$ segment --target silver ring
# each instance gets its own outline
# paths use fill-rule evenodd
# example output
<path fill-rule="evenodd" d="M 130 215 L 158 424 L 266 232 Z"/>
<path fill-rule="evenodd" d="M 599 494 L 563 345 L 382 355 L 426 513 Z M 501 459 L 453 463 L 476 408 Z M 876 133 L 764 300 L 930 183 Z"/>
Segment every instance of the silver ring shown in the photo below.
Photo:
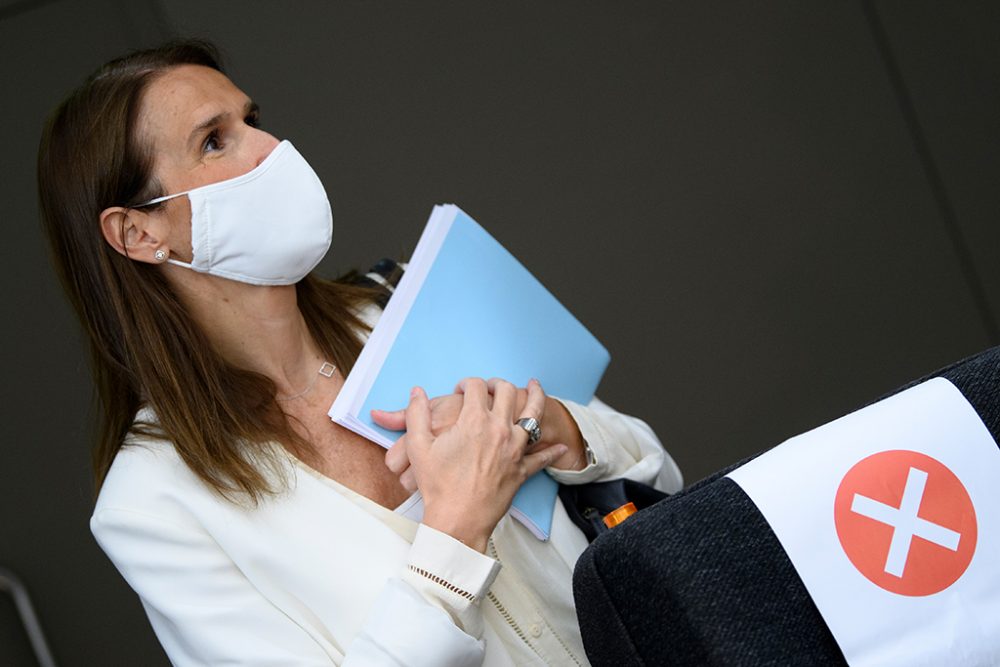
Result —
<path fill-rule="evenodd" d="M 528 434 L 528 446 L 533 445 L 541 440 L 541 430 L 538 421 L 532 417 L 518 419 L 516 424 L 525 430 Z"/>

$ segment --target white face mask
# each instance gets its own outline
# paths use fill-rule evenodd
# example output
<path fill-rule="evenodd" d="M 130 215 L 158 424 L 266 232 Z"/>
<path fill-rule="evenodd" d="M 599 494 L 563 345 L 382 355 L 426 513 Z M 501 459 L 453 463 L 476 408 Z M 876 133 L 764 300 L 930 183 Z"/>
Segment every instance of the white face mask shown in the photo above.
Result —
<path fill-rule="evenodd" d="M 317 175 L 289 141 L 282 141 L 259 166 L 244 175 L 187 191 L 153 199 L 135 208 L 187 195 L 191 206 L 192 263 L 187 263 L 171 259 L 170 263 L 200 272 L 255 285 L 289 285 L 300 281 L 319 263 L 329 249 L 332 237 L 332 212 L 324 189 Z"/>

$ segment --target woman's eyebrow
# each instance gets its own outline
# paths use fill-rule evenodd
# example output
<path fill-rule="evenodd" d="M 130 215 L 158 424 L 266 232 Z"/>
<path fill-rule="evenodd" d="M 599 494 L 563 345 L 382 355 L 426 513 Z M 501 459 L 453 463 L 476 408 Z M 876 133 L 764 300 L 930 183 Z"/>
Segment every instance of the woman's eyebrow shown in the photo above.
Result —
<path fill-rule="evenodd" d="M 206 130 L 218 125 L 228 118 L 232 114 L 227 111 L 215 115 L 208 119 L 198 124 L 191 132 L 189 136 L 188 142 L 189 147 L 193 145 L 197 137 Z M 244 116 L 259 111 L 259 105 L 249 99 L 244 103 L 243 112 Z"/>

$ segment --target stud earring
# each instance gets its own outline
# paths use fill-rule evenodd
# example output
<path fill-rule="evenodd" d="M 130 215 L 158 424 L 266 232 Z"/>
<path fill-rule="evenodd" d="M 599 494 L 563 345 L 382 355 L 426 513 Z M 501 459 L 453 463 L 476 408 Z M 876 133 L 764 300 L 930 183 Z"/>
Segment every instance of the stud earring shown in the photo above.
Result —
<path fill-rule="evenodd" d="M 154 254 L 155 259 L 159 262 L 165 261 L 167 254 L 163 249 L 157 249 Z"/>

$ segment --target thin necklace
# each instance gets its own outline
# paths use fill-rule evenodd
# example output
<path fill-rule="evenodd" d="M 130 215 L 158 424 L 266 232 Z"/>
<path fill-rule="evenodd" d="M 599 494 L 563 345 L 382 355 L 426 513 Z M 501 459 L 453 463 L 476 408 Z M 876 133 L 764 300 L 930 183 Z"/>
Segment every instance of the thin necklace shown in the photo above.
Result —
<path fill-rule="evenodd" d="M 314 387 L 320 375 L 328 378 L 332 377 L 337 367 L 328 361 L 324 361 L 317 373 L 313 378 L 309 385 L 302 391 L 293 395 L 285 397 L 275 397 L 275 400 L 281 402 L 294 400 L 302 397 L 309 393 Z"/>

